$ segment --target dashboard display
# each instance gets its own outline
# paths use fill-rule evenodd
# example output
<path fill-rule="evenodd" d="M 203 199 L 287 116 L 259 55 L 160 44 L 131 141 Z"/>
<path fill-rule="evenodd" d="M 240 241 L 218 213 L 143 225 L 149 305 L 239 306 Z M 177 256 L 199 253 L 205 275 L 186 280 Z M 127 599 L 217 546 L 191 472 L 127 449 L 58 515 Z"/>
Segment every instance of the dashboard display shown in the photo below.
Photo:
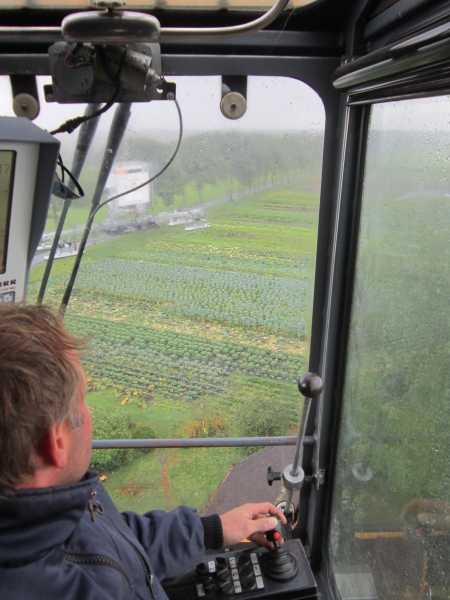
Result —
<path fill-rule="evenodd" d="M 13 187 L 16 152 L 11 150 L 0 150 L 0 274 L 5 273 L 6 269 L 7 250 L 8 244 L 9 225 L 11 210 Z"/>

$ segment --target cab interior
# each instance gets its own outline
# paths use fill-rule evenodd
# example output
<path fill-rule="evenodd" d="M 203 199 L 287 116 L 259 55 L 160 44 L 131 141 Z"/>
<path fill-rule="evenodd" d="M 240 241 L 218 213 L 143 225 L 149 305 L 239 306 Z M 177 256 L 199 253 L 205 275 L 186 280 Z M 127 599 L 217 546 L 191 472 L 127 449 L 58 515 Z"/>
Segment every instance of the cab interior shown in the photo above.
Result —
<path fill-rule="evenodd" d="M 343 600 L 450 599 L 450 343 L 449 298 L 450 159 L 450 2 L 432 0 L 282 0 L 273 5 L 267 0 L 167 0 L 89 4 L 83 0 L 3 0 L 0 9 L 0 115 L 30 119 L 61 142 L 58 176 L 64 185 L 48 204 L 33 257 L 27 262 L 27 303 L 46 302 L 62 309 L 71 332 L 91 338 L 91 349 L 83 360 L 88 378 L 88 402 L 94 418 L 94 466 L 120 509 L 145 510 L 192 503 L 204 514 L 257 500 L 279 501 L 285 491 L 277 477 L 267 485 L 267 469 L 280 474 L 293 459 L 305 401 L 297 382 L 305 373 L 319 374 L 324 388 L 312 395 L 299 446 L 304 483 L 293 491 L 292 536 L 300 541 L 315 581 L 315 596 L 288 595 L 281 582 L 270 598 L 316 598 Z M 254 590 L 249 597 L 266 597 Z"/>

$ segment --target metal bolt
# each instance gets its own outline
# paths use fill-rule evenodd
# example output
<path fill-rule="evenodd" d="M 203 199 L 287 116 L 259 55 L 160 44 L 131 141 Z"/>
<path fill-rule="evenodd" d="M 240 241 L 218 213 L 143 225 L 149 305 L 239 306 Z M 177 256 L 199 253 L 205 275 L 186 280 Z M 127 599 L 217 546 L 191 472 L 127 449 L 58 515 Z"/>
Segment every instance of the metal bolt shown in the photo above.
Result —
<path fill-rule="evenodd" d="M 175 94 L 172 92 L 168 92 L 166 98 L 169 100 L 174 100 L 175 98 Z"/>

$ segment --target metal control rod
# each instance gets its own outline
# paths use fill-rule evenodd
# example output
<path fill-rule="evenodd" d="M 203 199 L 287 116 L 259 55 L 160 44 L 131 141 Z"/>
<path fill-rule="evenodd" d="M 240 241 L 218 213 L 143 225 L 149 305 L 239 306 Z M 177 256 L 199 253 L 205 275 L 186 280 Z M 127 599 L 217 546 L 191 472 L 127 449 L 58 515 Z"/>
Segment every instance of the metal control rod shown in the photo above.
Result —
<path fill-rule="evenodd" d="M 82 170 L 89 149 L 97 128 L 100 116 L 86 121 L 80 127 L 77 144 L 71 169 L 71 172 L 75 179 L 78 180 Z M 64 225 L 67 214 L 72 202 L 71 198 L 66 198 L 64 202 L 57 227 L 55 232 L 51 249 L 48 258 L 37 301 L 37 304 L 42 304 L 48 281 Z M 91 116 L 100 108 L 100 104 L 88 104 L 85 111 L 85 116 Z M 68 187 L 72 192 L 75 187 L 71 179 L 68 183 Z"/>
<path fill-rule="evenodd" d="M 286 490 L 284 511 L 287 517 L 289 515 L 294 491 L 300 490 L 305 479 L 305 475 L 301 466 L 303 457 L 303 448 L 305 441 L 306 428 L 312 399 L 319 396 L 323 389 L 323 381 L 316 373 L 307 373 L 298 380 L 298 387 L 301 394 L 305 397 L 303 405 L 302 414 L 297 440 L 293 462 L 292 464 L 287 466 L 282 474 L 283 486 Z"/>
<path fill-rule="evenodd" d="M 102 163 L 91 205 L 90 215 L 95 211 L 99 203 L 116 155 L 127 126 L 131 111 L 131 103 L 118 103 L 110 129 Z M 59 310 L 60 314 L 64 317 L 70 298 L 92 225 L 92 220 L 88 219 L 78 248 L 78 252 L 75 261 Z"/>
<path fill-rule="evenodd" d="M 299 429 L 298 434 L 294 457 L 290 473 L 295 477 L 298 473 L 298 465 L 302 464 L 303 452 L 303 443 L 311 402 L 311 398 L 305 397 L 302 413 L 301 421 Z"/>

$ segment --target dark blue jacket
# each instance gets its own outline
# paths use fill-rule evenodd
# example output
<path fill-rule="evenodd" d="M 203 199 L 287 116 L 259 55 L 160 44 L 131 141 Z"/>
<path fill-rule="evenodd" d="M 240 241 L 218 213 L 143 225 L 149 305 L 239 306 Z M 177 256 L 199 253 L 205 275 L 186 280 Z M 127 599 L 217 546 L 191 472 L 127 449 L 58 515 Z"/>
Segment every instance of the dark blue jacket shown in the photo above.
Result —
<path fill-rule="evenodd" d="M 33 490 L 20 490 L 0 503 L 0 600 L 105 600 L 120 599 L 163 600 L 167 598 L 159 582 L 172 577 L 202 561 L 206 543 L 213 548 L 220 547 L 222 538 L 220 519 L 217 515 L 201 519 L 194 509 L 179 507 L 170 512 L 153 511 L 141 516 L 131 512 L 119 513 L 95 474 L 88 472 L 81 482 L 64 486 Z"/>

